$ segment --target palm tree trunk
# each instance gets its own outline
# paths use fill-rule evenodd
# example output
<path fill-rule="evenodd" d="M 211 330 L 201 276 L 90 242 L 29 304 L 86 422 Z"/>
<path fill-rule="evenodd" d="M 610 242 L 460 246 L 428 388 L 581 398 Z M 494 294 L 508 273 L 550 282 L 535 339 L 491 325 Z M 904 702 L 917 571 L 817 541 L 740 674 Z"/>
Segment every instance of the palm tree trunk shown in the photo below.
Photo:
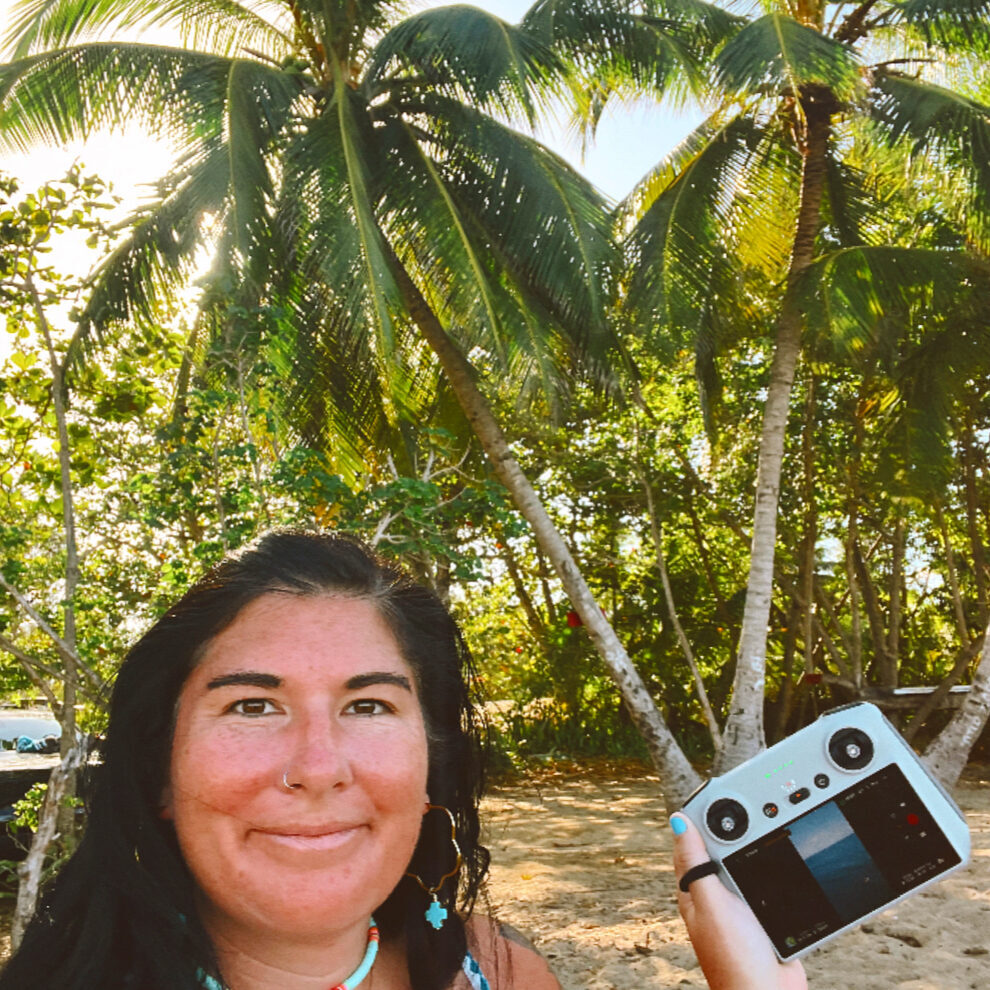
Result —
<path fill-rule="evenodd" d="M 803 93 L 801 101 L 806 123 L 799 211 L 785 293 L 779 313 L 759 450 L 750 564 L 742 627 L 738 646 L 730 712 L 723 733 L 723 742 L 714 771 L 721 774 L 759 752 L 765 745 L 763 709 L 766 665 L 766 644 L 773 582 L 777 515 L 786 430 L 792 388 L 800 352 L 803 317 L 798 301 L 798 278 L 813 260 L 826 175 L 826 156 L 834 104 L 830 93 Z"/>
<path fill-rule="evenodd" d="M 923 754 L 923 759 L 936 778 L 949 790 L 954 787 L 967 761 L 970 751 L 986 724 L 990 710 L 990 627 L 984 635 L 980 660 L 972 680 L 971 689 L 959 710 Z"/>
<path fill-rule="evenodd" d="M 702 781 L 677 743 L 625 649 L 592 594 L 569 549 L 511 451 L 489 405 L 476 383 L 474 371 L 395 255 L 391 255 L 392 272 L 411 317 L 438 358 L 448 381 L 499 478 L 511 495 L 517 508 L 531 525 L 537 543 L 549 559 L 618 688 L 633 721 L 645 741 L 653 763 L 662 779 L 665 804 L 673 812 Z"/>

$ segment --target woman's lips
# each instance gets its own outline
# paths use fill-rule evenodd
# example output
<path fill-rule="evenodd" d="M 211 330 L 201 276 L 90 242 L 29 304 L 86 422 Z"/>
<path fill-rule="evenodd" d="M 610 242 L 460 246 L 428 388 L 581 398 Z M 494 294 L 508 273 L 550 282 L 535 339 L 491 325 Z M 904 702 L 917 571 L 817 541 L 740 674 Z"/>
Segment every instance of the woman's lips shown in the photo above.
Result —
<path fill-rule="evenodd" d="M 360 825 L 342 826 L 294 828 L 283 830 L 256 829 L 256 834 L 279 847 L 291 850 L 314 852 L 332 851 L 341 847 L 358 838 L 368 826 Z"/>

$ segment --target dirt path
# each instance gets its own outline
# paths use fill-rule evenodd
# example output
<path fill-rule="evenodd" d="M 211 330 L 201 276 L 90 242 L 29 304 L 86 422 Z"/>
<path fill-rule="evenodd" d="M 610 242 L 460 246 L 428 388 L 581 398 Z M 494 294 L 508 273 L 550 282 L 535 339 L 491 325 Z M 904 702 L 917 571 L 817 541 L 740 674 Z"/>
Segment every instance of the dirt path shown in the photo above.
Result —
<path fill-rule="evenodd" d="M 532 937 L 550 960 L 566 990 L 632 990 L 636 988 L 706 988 L 676 909 L 670 854 L 672 841 L 656 779 L 641 769 L 627 767 L 552 775 L 497 789 L 484 806 L 493 861 L 491 900 L 498 915 Z M 973 834 L 973 858 L 968 868 L 878 917 L 872 924 L 847 934 L 805 960 L 811 990 L 988 990 L 990 979 L 990 766 L 969 771 L 956 794 Z"/>

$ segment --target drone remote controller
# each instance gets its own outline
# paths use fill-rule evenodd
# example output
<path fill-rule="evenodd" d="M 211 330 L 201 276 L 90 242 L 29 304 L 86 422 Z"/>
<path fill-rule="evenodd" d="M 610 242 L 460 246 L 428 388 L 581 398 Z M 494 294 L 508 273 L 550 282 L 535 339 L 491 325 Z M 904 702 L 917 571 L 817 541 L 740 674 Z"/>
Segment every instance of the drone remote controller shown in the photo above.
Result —
<path fill-rule="evenodd" d="M 832 710 L 805 728 L 720 777 L 712 778 L 690 797 L 681 811 L 699 828 L 722 881 L 750 905 L 782 960 L 796 958 L 967 863 L 971 839 L 961 811 L 880 711 L 871 704 L 857 703 Z"/>

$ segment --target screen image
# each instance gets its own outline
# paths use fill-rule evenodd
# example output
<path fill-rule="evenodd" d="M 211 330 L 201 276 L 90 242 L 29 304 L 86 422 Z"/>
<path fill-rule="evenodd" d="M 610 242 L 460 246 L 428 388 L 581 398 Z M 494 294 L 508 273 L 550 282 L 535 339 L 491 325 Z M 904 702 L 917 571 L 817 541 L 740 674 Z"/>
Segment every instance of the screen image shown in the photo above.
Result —
<path fill-rule="evenodd" d="M 724 866 L 784 958 L 855 921 L 959 863 L 961 859 L 895 763 L 864 778 L 836 796 L 725 858 Z"/>

